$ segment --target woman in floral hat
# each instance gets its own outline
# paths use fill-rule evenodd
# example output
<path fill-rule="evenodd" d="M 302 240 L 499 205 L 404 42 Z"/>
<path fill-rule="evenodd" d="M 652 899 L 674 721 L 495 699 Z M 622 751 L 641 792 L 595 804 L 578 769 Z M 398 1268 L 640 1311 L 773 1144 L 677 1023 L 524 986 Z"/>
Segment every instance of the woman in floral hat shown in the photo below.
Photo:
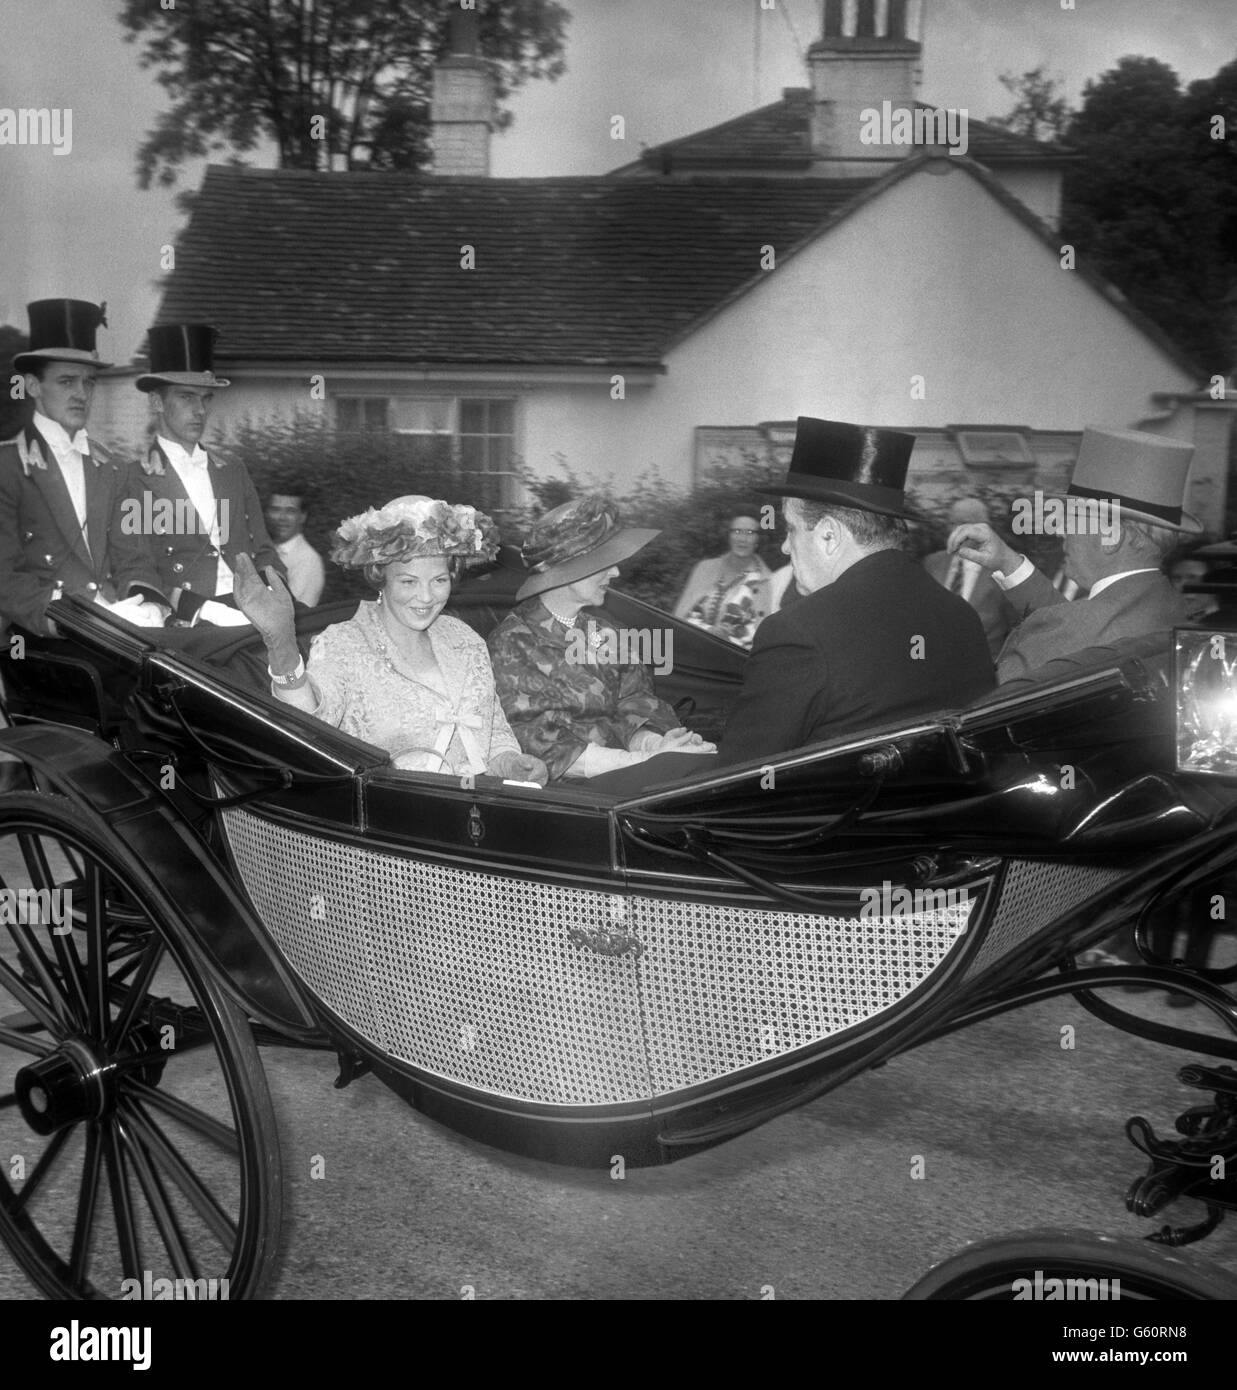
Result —
<path fill-rule="evenodd" d="M 497 688 L 507 717 L 524 750 L 545 760 L 552 777 L 588 777 L 618 771 L 663 752 L 712 753 L 716 748 L 682 726 L 672 708 L 656 696 L 650 672 L 640 663 L 615 658 L 622 644 L 614 640 L 618 630 L 601 608 L 619 562 L 633 555 L 660 533 L 621 527 L 616 509 L 602 497 L 586 496 L 551 510 L 534 525 L 520 552 L 529 575 L 517 592 L 518 606 L 491 632 L 489 643 Z"/>
<path fill-rule="evenodd" d="M 330 557 L 344 568 L 359 569 L 378 591 L 376 601 L 361 603 L 353 619 L 327 628 L 314 639 L 308 664 L 301 659 L 295 637 L 292 600 L 282 579 L 269 568 L 265 584 L 247 554 L 237 558 L 235 601 L 265 639 L 273 693 L 280 699 L 391 753 L 396 767 L 457 775 L 484 774 L 544 784 L 549 777 L 544 762 L 521 751 L 500 707 L 484 642 L 463 622 L 442 614 L 455 576 L 470 563 L 485 563 L 497 553 L 497 532 L 490 518 L 470 507 L 419 496 L 405 496 L 342 522 Z"/>

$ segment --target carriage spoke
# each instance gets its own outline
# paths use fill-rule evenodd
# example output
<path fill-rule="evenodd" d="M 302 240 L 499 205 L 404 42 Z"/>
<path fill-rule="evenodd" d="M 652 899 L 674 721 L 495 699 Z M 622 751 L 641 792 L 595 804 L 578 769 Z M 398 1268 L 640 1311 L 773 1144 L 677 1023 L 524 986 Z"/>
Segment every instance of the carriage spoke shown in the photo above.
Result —
<path fill-rule="evenodd" d="M 118 1122 L 120 1136 L 128 1151 L 138 1180 L 162 1242 L 171 1259 L 175 1278 L 197 1279 L 195 1263 L 161 1180 L 151 1161 L 151 1156 L 136 1133 L 131 1134 Z"/>
<path fill-rule="evenodd" d="M 79 1190 L 79 1198 L 70 1257 L 70 1281 L 75 1288 L 80 1288 L 85 1280 L 102 1166 L 102 1153 L 98 1124 L 90 1123 L 86 1130 L 86 1151 Z"/>
<path fill-rule="evenodd" d="M 48 1173 L 72 1131 L 69 1126 L 58 1131 L 54 1135 L 20 1190 L 15 1196 L 12 1206 L 13 1212 L 20 1212 L 26 1203 L 32 1196 Z"/>
<path fill-rule="evenodd" d="M 126 1278 L 141 1278 L 139 1248 L 128 1178 L 124 1160 L 124 1154 L 114 1125 L 108 1122 L 104 1127 L 103 1147 L 123 1272 Z"/>
<path fill-rule="evenodd" d="M 0 1044 L 41 1057 L 53 1051 L 53 1044 L 12 1029 L 0 1026 Z"/>
<path fill-rule="evenodd" d="M 0 1110 L 13 1107 L 17 1102 L 17 1098 L 15 1093 L 11 1092 L 0 1096 Z"/>
<path fill-rule="evenodd" d="M 54 975 L 50 964 L 37 940 L 27 924 L 9 924 L 9 932 L 27 968 L 35 977 L 46 998 L 59 1019 L 62 1030 L 71 1029 L 76 1022 L 72 1017 L 69 1005 Z"/>
<path fill-rule="evenodd" d="M 160 937 L 151 936 L 137 965 L 137 972 L 111 1026 L 106 1045 L 109 1050 L 114 1050 L 130 1028 L 138 1007 L 142 1002 L 165 949 Z"/>
<path fill-rule="evenodd" d="M 20 832 L 17 837 L 27 869 L 34 887 L 49 889 L 56 886 L 40 836 Z"/>
<path fill-rule="evenodd" d="M 227 1249 L 236 1241 L 238 1233 L 236 1224 L 209 1189 L 172 1145 L 156 1121 L 138 1105 L 130 1101 L 125 1108 L 136 1132 L 141 1135 L 151 1156 L 157 1158 L 198 1214 Z"/>
<path fill-rule="evenodd" d="M 57 1036 L 61 1031 L 61 1025 L 51 1007 L 26 984 L 7 962 L 0 960 L 0 987 L 4 988 L 53 1036 Z"/>
<path fill-rule="evenodd" d="M 88 997 L 88 1020 L 90 1036 L 100 1038 L 107 1032 L 109 1020 L 108 979 L 106 946 L 107 940 L 107 917 L 103 874 L 93 865 L 88 874 L 86 884 L 87 983 Z"/>
<path fill-rule="evenodd" d="M 213 1141 L 233 1156 L 239 1156 L 240 1150 L 236 1132 L 213 1117 L 168 1093 L 135 1081 L 129 1087 L 131 1095 L 162 1111 L 170 1117 L 178 1120 L 204 1137 Z"/>
<path fill-rule="evenodd" d="M 67 996 L 71 1011 L 84 1021 L 87 1015 L 86 997 L 82 977 L 80 960 L 72 943 L 72 933 L 53 935 L 53 946 L 63 979 L 62 990 Z M 58 884 L 49 863 L 41 836 L 19 833 L 17 836 L 32 884 L 37 890 L 60 888 L 72 892 L 80 878 L 67 884 Z M 67 846 L 58 845 L 59 850 L 72 862 Z"/>

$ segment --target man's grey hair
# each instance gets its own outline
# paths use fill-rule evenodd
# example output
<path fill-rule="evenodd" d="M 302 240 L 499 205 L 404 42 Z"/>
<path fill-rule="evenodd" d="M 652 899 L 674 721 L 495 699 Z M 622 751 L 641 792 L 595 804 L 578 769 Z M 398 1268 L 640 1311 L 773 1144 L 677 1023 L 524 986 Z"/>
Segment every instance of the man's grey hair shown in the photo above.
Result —
<path fill-rule="evenodd" d="M 1149 565 L 1161 566 L 1164 560 L 1180 542 L 1180 534 L 1167 528 L 1146 522 L 1123 519 L 1120 524 L 1120 542 L 1111 553 L 1121 550 L 1146 559 Z"/>
<path fill-rule="evenodd" d="M 789 496 L 784 504 L 788 508 L 793 504 L 795 513 L 806 528 L 812 529 L 823 519 L 827 517 L 843 525 L 858 546 L 870 551 L 906 549 L 909 534 L 908 523 L 903 519 L 861 509 Z"/>

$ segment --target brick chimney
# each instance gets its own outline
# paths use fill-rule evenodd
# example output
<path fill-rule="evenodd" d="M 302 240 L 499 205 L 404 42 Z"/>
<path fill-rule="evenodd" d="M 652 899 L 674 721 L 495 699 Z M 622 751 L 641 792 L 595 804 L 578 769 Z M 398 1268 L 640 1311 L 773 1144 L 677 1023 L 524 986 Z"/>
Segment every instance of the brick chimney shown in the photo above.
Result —
<path fill-rule="evenodd" d="M 489 62 L 480 56 L 476 12 L 455 10 L 450 19 L 449 53 L 434 69 L 431 102 L 433 172 L 438 175 L 488 176 L 490 172 L 490 139 L 496 116 L 492 77 Z"/>
<path fill-rule="evenodd" d="M 814 105 L 811 126 L 813 173 L 822 176 L 868 178 L 887 171 L 892 164 L 915 152 L 910 145 L 864 143 L 860 137 L 865 125 L 864 112 L 881 111 L 886 101 L 892 110 L 914 110 L 922 44 L 908 36 L 913 22 L 917 28 L 924 0 L 825 0 L 823 37 L 811 46 L 808 56 Z"/>

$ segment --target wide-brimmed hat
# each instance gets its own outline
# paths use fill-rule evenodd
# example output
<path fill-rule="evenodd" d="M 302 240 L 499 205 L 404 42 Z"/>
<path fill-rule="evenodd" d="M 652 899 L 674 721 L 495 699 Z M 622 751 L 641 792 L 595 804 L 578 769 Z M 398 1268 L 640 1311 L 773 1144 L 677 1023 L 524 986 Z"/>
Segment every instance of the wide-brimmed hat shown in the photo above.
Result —
<path fill-rule="evenodd" d="M 65 361 L 86 364 L 102 369 L 113 365 L 100 359 L 96 346 L 96 333 L 99 326 L 106 326 L 106 305 L 71 299 L 47 299 L 30 303 L 27 307 L 30 324 L 29 347 L 13 358 L 13 369 L 21 374 L 46 361 Z"/>
<path fill-rule="evenodd" d="M 569 584 L 617 564 L 633 555 L 660 534 L 660 530 L 622 527 L 617 509 L 603 497 L 587 495 L 550 510 L 534 524 L 521 549 L 521 558 L 530 575 L 516 592 L 517 601 Z"/>
<path fill-rule="evenodd" d="M 1197 534 L 1203 531 L 1201 522 L 1183 511 L 1182 502 L 1195 446 L 1180 440 L 1143 432 L 1110 430 L 1085 427 L 1067 495 L 1120 503 L 1120 519 L 1139 521 L 1176 531 Z"/>
<path fill-rule="evenodd" d="M 135 384 L 138 390 L 148 392 L 163 384 L 211 390 L 226 388 L 231 384 L 229 380 L 217 377 L 213 370 L 213 352 L 217 331 L 213 326 L 204 324 L 157 325 L 148 330 L 149 371 L 138 378 Z"/>
<path fill-rule="evenodd" d="M 922 519 L 906 505 L 905 479 L 916 436 L 904 432 L 799 416 L 789 471 L 784 483 L 759 487 L 758 491 L 767 495 L 795 497 L 865 510 L 909 520 Z"/>
<path fill-rule="evenodd" d="M 372 508 L 342 521 L 333 536 L 334 544 L 329 557 L 343 568 L 360 569 L 370 565 L 383 566 L 414 558 L 439 555 L 461 559 L 469 566 L 492 562 L 498 550 L 498 530 L 490 517 L 471 506 L 413 494 L 394 499 L 379 509 Z"/>

